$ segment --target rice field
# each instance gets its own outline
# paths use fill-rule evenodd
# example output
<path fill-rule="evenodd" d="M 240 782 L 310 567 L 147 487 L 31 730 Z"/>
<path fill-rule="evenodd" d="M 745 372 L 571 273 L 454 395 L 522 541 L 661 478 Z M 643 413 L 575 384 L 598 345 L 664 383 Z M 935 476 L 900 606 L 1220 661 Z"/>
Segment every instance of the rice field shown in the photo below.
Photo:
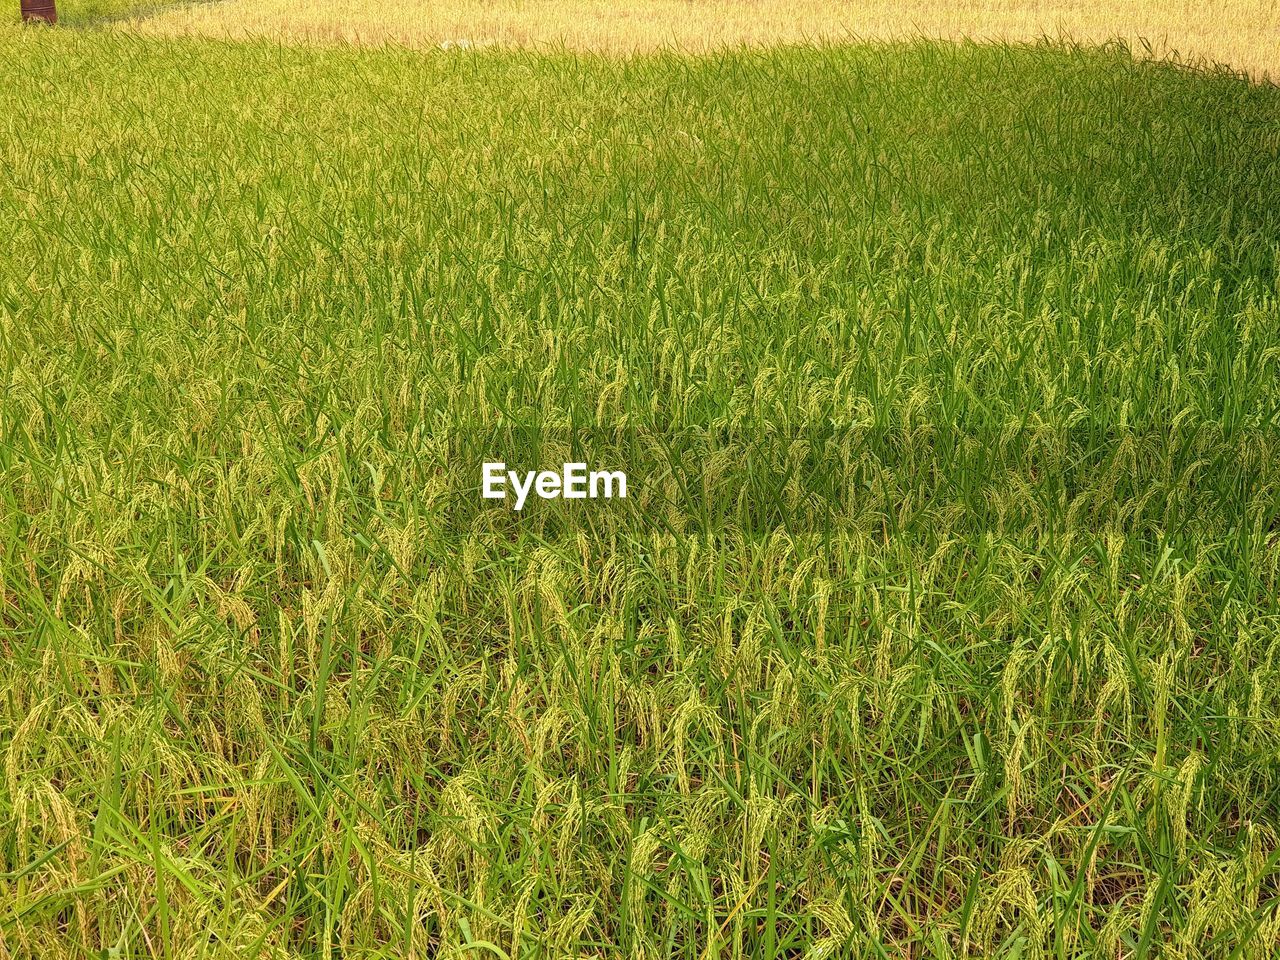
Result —
<path fill-rule="evenodd" d="M 1057 0 L 802 0 L 444 0 L 430 3 L 423 0 L 227 0 L 176 5 L 126 26 L 148 34 L 234 37 L 266 36 L 296 41 L 371 45 L 527 47 L 628 54 L 665 48 L 699 52 L 741 45 L 759 46 L 857 40 L 908 41 L 922 38 L 991 41 L 1063 40 L 1094 45 L 1121 42 L 1138 55 L 1194 63 L 1225 63 L 1256 76 L 1280 76 L 1280 0 Z"/>
<path fill-rule="evenodd" d="M 1106 46 L 902 42 L 737 46 L 709 55 L 365 46 L 0 26 L 0 787 L 0 958 L 875 958 L 1273 960 L 1280 944 L 1280 88 L 1224 69 L 1192 72 Z M 534 501 L 520 513 L 479 496 L 483 461 L 534 469 L 578 459 L 628 472 L 625 501 Z"/>

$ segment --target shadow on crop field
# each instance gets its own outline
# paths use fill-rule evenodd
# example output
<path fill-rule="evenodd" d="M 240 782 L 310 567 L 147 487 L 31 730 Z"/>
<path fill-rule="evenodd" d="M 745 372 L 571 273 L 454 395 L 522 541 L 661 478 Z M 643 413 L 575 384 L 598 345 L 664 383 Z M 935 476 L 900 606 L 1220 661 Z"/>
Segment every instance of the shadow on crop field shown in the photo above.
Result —
<path fill-rule="evenodd" d="M 868 423 L 884 438 L 933 423 L 977 444 L 1006 442 L 1009 430 L 1053 432 L 1080 483 L 1134 430 L 1156 462 L 1165 435 L 1173 468 L 1205 460 L 1180 446 L 1188 431 L 1214 440 L 1213 464 L 1235 470 L 1245 438 L 1268 439 L 1277 428 L 1276 258 L 1280 232 L 1280 89 L 1230 75 L 1131 60 L 1122 50 L 939 44 L 806 48 L 628 59 L 507 52 L 422 53 L 100 38 L 92 47 L 49 39 L 26 52 L 30 71 L 55 91 L 44 105 L 13 103 L 17 141 L 38 145 L 11 157 L 10 206 L 22 182 L 50 185 L 39 204 L 15 206 L 8 230 L 20 269 L 34 271 L 49 341 L 107 336 L 124 322 L 205 354 L 204 365 L 256 380 L 262 360 L 285 397 L 366 364 L 373 389 L 390 389 L 386 341 L 407 352 L 423 415 L 465 425 L 492 419 L 589 424 L 611 410 L 647 432 L 722 424 L 766 429 Z M 45 107 L 64 110 L 58 148 L 40 149 Z M 442 337 L 446 347 L 426 358 L 413 344 Z M 397 462 L 402 438 L 390 435 L 383 453 Z M 82 65 L 96 80 L 88 89 L 72 82 Z M 345 96 L 356 71 L 362 96 Z M 199 370 L 173 356 L 183 377 Z"/>

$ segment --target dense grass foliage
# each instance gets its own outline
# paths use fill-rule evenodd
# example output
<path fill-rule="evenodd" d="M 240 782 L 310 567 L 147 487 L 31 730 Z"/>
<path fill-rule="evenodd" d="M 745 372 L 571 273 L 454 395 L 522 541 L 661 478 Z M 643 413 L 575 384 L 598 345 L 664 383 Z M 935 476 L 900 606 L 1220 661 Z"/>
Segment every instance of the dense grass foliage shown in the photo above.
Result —
<path fill-rule="evenodd" d="M 1279 945 L 1280 716 L 1280 91 L 1097 54 L 1034 48 L 910 46 L 610 59 L 280 48 L 23 30 L 0 33 L 0 758 L 0 957 L 1086 957 L 1271 958 Z M 523 520 L 477 507 L 479 463 L 456 457 L 460 438 L 531 423 L 545 434 L 501 452 L 513 465 L 555 466 L 578 428 L 601 427 L 634 456 L 634 500 Z M 655 451 L 691 437 L 716 456 L 703 481 L 755 493 L 699 517 L 697 488 L 659 499 L 676 473 Z M 820 499 L 828 522 L 787 526 Z"/>

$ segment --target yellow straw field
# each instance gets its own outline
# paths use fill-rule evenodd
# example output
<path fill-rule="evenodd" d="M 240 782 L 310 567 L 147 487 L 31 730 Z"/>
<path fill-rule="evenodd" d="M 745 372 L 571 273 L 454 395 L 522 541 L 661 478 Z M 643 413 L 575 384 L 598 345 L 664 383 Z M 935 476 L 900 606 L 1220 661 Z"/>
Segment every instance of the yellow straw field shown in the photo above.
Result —
<path fill-rule="evenodd" d="M 293 0 L 229 0 L 174 7 L 129 25 L 146 33 L 239 37 L 261 35 L 299 41 L 458 47 L 488 46 L 555 47 L 623 54 L 672 47 L 698 52 L 733 45 L 755 46 L 855 38 L 881 40 L 919 38 L 1024 41 L 1048 37 L 1096 44 L 1120 39 L 1140 54 L 1228 64 L 1256 75 L 1275 75 L 1280 62 L 1280 4 L 1275 0 L 1116 0 L 1104 4 L 1087 0 L 977 0 L 943 4 L 920 0 L 660 0 L 620 3 L 608 0 L 318 0 L 303 5 Z"/>

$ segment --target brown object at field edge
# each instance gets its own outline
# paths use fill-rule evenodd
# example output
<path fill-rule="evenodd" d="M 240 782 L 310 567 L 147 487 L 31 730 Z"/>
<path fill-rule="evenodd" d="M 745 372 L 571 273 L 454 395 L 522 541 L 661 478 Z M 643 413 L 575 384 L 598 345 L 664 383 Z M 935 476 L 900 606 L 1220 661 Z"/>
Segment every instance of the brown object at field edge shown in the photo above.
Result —
<path fill-rule="evenodd" d="M 42 22 L 50 24 L 57 24 L 57 16 L 55 0 L 21 0 L 21 14 L 23 22 Z"/>

